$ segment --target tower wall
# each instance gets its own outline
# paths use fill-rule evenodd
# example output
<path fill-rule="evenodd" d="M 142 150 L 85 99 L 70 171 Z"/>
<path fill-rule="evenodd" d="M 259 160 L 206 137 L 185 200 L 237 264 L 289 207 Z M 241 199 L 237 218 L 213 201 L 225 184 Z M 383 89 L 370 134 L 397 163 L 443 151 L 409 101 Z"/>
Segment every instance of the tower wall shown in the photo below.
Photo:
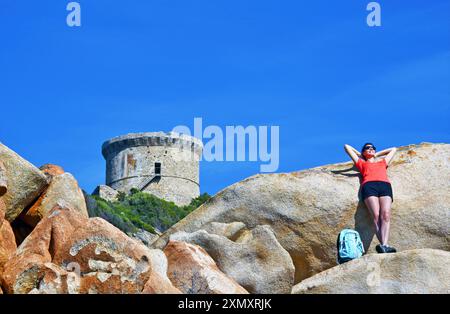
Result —
<path fill-rule="evenodd" d="M 106 184 L 116 190 L 128 193 L 133 188 L 141 189 L 156 196 L 180 205 L 189 204 L 192 199 L 200 195 L 199 176 L 199 161 L 202 151 L 202 144 L 200 140 L 189 136 L 172 133 L 155 132 L 157 133 L 147 133 L 129 134 L 117 137 L 105 142 L 102 147 L 102 153 L 106 160 Z M 155 163 L 161 163 L 161 171 L 160 176 L 156 176 Z"/>

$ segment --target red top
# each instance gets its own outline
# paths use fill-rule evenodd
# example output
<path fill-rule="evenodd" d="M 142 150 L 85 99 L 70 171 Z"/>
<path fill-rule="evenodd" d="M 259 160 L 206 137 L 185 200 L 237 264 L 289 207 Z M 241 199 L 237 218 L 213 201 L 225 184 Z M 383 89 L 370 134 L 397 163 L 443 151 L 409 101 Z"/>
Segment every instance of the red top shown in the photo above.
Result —
<path fill-rule="evenodd" d="M 381 181 L 390 183 L 390 182 L 387 176 L 387 167 L 386 161 L 384 158 L 380 161 L 376 162 L 369 162 L 364 160 L 360 158 L 356 164 L 356 166 L 362 175 L 363 180 L 361 186 L 370 181 Z"/>

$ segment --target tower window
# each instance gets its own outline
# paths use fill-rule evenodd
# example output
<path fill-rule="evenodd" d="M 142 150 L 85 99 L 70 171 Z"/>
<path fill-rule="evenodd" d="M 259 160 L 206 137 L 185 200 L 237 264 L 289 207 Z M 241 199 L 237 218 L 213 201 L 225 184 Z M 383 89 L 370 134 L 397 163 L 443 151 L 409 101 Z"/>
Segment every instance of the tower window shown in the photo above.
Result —
<path fill-rule="evenodd" d="M 155 175 L 161 175 L 161 163 L 155 163 Z"/>

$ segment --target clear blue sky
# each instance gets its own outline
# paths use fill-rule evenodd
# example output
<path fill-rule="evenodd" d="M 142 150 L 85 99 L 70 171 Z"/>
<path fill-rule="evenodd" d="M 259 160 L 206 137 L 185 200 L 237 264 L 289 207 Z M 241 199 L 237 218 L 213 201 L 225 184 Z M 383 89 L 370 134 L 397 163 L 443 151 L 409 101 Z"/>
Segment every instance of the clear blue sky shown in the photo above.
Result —
<path fill-rule="evenodd" d="M 194 117 L 201 117 L 206 125 L 280 125 L 280 173 L 348 160 L 342 148 L 345 142 L 358 148 L 366 141 L 372 141 L 380 148 L 423 142 L 450 142 L 450 0 L 379 1 L 382 7 L 382 28 L 369 28 L 366 23 L 368 1 L 230 0 L 142 0 L 125 1 L 81 0 L 82 28 L 69 28 L 66 24 L 66 0 L 48 1 L 0 0 L 0 140 L 37 166 L 47 163 L 59 164 L 76 176 L 82 188 L 90 192 L 105 180 L 105 165 L 100 148 L 105 139 L 130 132 L 167 131 L 180 124 L 192 126 Z M 201 162 L 201 192 L 214 193 L 259 171 L 259 163 Z"/>

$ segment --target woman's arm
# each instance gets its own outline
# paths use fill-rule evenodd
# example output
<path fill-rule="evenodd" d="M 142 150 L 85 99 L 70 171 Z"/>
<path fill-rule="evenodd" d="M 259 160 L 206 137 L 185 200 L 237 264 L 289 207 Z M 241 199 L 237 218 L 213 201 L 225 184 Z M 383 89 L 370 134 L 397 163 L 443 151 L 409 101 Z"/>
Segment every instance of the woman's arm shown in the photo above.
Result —
<path fill-rule="evenodd" d="M 375 156 L 376 157 L 378 157 L 386 155 L 385 159 L 387 164 L 389 165 L 389 164 L 393 158 L 397 150 L 397 148 L 393 147 L 394 148 L 389 148 L 376 153 Z"/>
<path fill-rule="evenodd" d="M 394 148 L 387 148 L 389 149 L 385 149 L 378 152 L 376 152 L 375 157 L 379 157 L 385 155 L 386 155 Z"/>
<path fill-rule="evenodd" d="M 345 150 L 347 154 L 348 154 L 355 164 L 357 163 L 360 155 L 361 155 L 359 151 L 358 151 L 354 148 L 351 146 L 347 144 L 345 144 L 344 147 Z"/>

